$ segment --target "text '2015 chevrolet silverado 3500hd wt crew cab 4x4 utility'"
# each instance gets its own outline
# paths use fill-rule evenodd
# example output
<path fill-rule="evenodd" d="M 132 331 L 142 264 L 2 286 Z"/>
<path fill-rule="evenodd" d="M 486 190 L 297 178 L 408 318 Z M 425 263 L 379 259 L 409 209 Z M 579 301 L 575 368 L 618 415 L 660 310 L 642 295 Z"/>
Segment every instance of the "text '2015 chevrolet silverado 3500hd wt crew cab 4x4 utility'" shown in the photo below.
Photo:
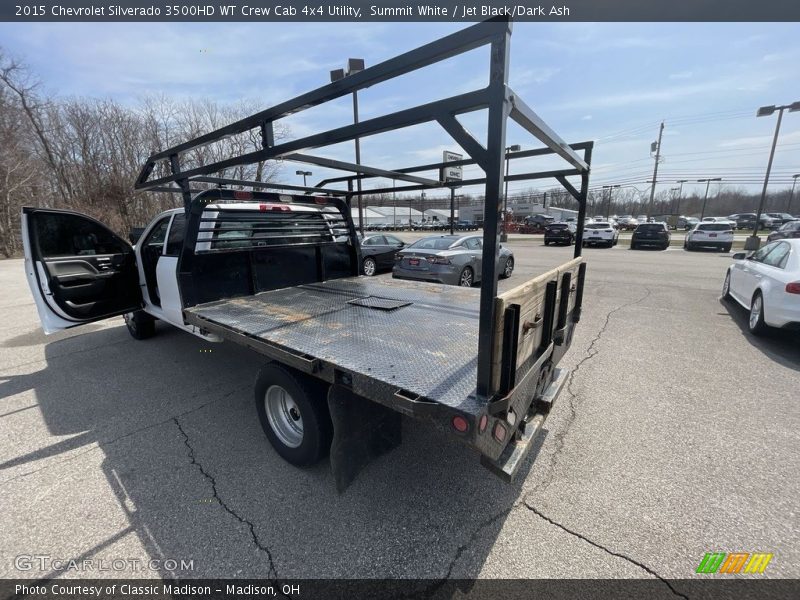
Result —
<path fill-rule="evenodd" d="M 581 310 L 586 267 L 581 252 L 592 142 L 567 145 L 507 86 L 507 71 L 511 24 L 503 19 L 481 23 L 149 157 L 134 185 L 137 190 L 175 193 L 184 205 L 156 216 L 132 246 L 101 223 L 80 213 L 26 206 L 22 216 L 26 272 L 44 330 L 48 333 L 122 314 L 134 339 L 152 338 L 158 320 L 212 342 L 226 340 L 249 347 L 267 358 L 255 384 L 255 413 L 275 451 L 293 465 L 309 466 L 329 454 L 337 487 L 343 491 L 368 461 L 400 444 L 402 415 L 426 422 L 477 451 L 484 465 L 508 481 L 516 475 L 568 375 L 556 366 L 569 347 Z M 398 191 L 482 184 L 486 191 L 480 289 L 360 276 L 360 244 L 351 215 L 355 179 L 390 178 L 405 184 Z M 515 153 L 514 159 L 556 154 L 568 163 L 563 169 L 510 175 L 511 180 L 555 178 L 580 205 L 574 259 L 501 294 L 497 293 L 500 209 L 507 116 L 545 144 L 543 148 Z M 490 82 L 487 88 L 287 142 L 276 143 L 272 123 L 284 117 L 483 45 L 491 45 Z M 471 156 L 456 163 L 479 165 L 486 177 L 455 182 L 416 175 L 427 171 L 444 172 L 445 163 L 388 170 L 306 154 L 301 151 L 430 121 L 437 121 Z M 226 168 L 277 158 L 319 165 L 350 173 L 311 187 L 223 178 Z M 182 166 L 192 149 L 251 130 L 261 131 L 262 149 L 211 164 Z M 483 109 L 488 111 L 487 144 L 478 143 L 455 119 L 456 114 Z M 578 177 L 577 188 L 567 178 Z"/>

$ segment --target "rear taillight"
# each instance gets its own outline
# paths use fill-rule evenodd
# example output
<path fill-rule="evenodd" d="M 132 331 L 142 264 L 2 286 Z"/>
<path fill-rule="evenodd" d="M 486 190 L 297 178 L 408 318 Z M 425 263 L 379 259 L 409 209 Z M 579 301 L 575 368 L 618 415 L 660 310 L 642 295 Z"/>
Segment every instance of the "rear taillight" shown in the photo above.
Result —
<path fill-rule="evenodd" d="M 494 428 L 493 434 L 495 438 L 498 442 L 504 442 L 507 435 L 507 430 L 503 423 L 498 421 Z"/>
<path fill-rule="evenodd" d="M 796 294 L 800 294 L 800 281 L 795 281 L 797 282 L 791 282 L 786 285 L 785 290 L 787 293 Z"/>
<path fill-rule="evenodd" d="M 253 198 L 253 196 L 252 192 L 246 191 L 234 191 L 234 199 L 243 200 L 249 200 Z"/>
<path fill-rule="evenodd" d="M 463 417 L 459 415 L 455 415 L 452 420 L 452 425 L 455 430 L 460 433 L 466 433 L 469 429 L 469 422 Z"/>
<path fill-rule="evenodd" d="M 446 257 L 432 256 L 427 259 L 429 263 L 436 264 L 448 265 L 451 264 L 451 263 L 450 259 Z"/>

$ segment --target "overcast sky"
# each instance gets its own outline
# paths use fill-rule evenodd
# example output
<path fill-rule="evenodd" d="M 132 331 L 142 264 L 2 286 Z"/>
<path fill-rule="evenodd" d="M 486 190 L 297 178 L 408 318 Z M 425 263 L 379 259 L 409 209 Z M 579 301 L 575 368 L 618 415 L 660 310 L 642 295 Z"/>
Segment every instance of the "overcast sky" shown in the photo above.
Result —
<path fill-rule="evenodd" d="M 568 142 L 596 139 L 592 187 L 610 183 L 633 183 L 644 190 L 653 170 L 648 145 L 656 139 L 660 119 L 666 119 L 660 189 L 675 186 L 674 180 L 709 177 L 755 182 L 763 178 L 776 117 L 755 118 L 757 106 L 800 100 L 800 26 L 796 24 L 516 24 L 512 38 L 510 85 Z M 446 23 L 221 24 L 56 24 L 0 23 L 0 45 L 29 64 L 51 92 L 64 96 L 109 97 L 132 105 L 140 95 L 164 93 L 177 98 L 208 97 L 224 102 L 249 99 L 264 107 L 327 83 L 330 69 L 342 67 L 348 57 L 363 57 L 371 65 L 463 27 Z M 487 83 L 488 52 L 483 48 L 439 66 L 363 92 L 360 97 L 362 119 L 477 88 Z M 421 126 L 362 140 L 362 162 L 391 169 L 440 159 L 442 150 L 459 148 L 436 126 Z M 791 175 L 800 171 L 800 113 L 786 113 L 773 169 L 775 188 L 786 187 Z M 348 123 L 352 116 L 349 98 L 286 119 L 293 138 Z M 541 145 L 516 126 L 510 126 L 507 142 L 528 149 Z M 479 113 L 462 121 L 481 140 L 485 139 L 485 118 Z M 352 160 L 352 144 L 317 153 Z M 296 164 L 285 166 L 282 179 L 297 183 Z M 527 168 L 551 168 L 552 162 L 526 163 Z M 330 173 L 311 166 L 315 180 Z M 518 182 L 510 190 L 532 187 Z"/>

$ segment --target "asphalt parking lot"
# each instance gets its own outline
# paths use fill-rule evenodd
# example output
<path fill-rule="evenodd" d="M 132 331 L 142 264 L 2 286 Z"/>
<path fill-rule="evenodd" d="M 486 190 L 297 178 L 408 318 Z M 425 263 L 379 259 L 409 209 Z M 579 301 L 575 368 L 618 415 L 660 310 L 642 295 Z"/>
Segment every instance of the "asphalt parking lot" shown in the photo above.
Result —
<path fill-rule="evenodd" d="M 208 343 L 162 325 L 153 340 L 133 341 L 120 319 L 47 337 L 41 333 L 19 259 L 0 262 L 0 424 L 0 577 L 103 576 L 162 577 L 404 577 L 689 578 L 706 552 L 761 551 L 775 553 L 764 577 L 800 577 L 800 452 L 800 409 L 798 402 L 800 347 L 796 338 L 780 334 L 761 340 L 747 334 L 745 311 L 719 302 L 719 291 L 729 258 L 716 252 L 632 251 L 621 245 L 611 249 L 589 249 L 584 315 L 563 365 L 575 369 L 526 468 L 516 484 L 506 485 L 480 466 L 476 456 L 425 427 L 405 422 L 403 445 L 370 465 L 344 494 L 338 496 L 326 462 L 306 471 L 293 468 L 276 456 L 261 431 L 253 405 L 252 384 L 262 358 L 229 342 L 202 353 Z M 513 239 L 509 244 L 516 254 L 517 271 L 502 287 L 513 286 L 571 257 L 572 248 L 543 247 L 539 238 Z M 17 557 L 43 554 L 53 559 L 128 560 L 123 571 L 62 571 Z M 185 569 L 169 561 L 194 561 Z"/>

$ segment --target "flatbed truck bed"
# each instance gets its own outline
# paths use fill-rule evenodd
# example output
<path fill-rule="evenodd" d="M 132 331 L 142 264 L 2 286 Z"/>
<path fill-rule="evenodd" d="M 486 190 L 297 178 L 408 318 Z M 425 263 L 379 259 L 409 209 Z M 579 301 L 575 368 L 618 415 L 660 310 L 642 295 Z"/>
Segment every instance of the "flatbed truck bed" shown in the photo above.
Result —
<path fill-rule="evenodd" d="M 248 345 L 264 354 L 317 374 L 333 383 L 337 374 L 350 378 L 353 391 L 411 415 L 416 410 L 432 410 L 432 402 L 475 416 L 487 407 L 476 399 L 479 289 L 360 276 L 263 292 L 255 295 L 212 302 L 185 309 L 185 317 L 189 323 L 237 343 Z"/>

